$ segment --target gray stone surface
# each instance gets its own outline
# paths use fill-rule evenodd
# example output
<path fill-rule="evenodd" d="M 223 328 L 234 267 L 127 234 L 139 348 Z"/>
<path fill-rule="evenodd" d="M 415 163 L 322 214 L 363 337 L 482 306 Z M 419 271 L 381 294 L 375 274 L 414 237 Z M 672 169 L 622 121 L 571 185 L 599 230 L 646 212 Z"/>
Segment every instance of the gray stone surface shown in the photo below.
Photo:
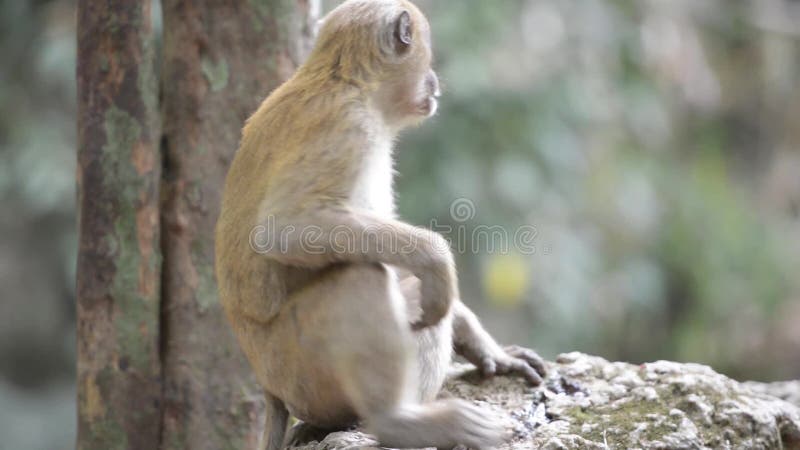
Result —
<path fill-rule="evenodd" d="M 779 398 L 800 407 L 800 381 L 787 381 L 783 382 L 766 383 L 752 382 L 747 382 L 743 384 L 753 390 Z"/>
<path fill-rule="evenodd" d="M 467 365 L 454 366 L 454 374 L 446 385 L 445 394 L 468 399 L 503 417 L 514 438 L 502 449 L 523 449 L 538 448 L 551 450 L 570 449 L 800 449 L 800 382 L 774 383 L 739 383 L 715 372 L 707 366 L 660 361 L 636 366 L 577 353 L 562 354 L 550 367 L 550 373 L 543 386 L 533 389 L 517 379 L 500 377 L 482 382 Z M 352 431 L 328 435 L 322 442 L 313 442 L 302 448 L 307 450 L 375 447 L 375 441 L 363 433 Z"/>

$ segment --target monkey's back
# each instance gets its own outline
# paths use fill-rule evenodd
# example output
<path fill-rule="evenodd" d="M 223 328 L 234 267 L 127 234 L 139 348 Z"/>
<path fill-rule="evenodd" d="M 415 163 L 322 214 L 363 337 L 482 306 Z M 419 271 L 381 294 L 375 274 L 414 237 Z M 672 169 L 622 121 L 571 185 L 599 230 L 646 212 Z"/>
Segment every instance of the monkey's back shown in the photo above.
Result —
<path fill-rule="evenodd" d="M 291 292 L 302 287 L 319 274 L 319 270 L 284 265 L 259 251 L 258 232 L 273 232 L 262 227 L 280 227 L 284 220 L 333 203 L 349 201 L 360 166 L 352 161 L 362 156 L 365 137 L 364 123 L 353 108 L 348 106 L 358 95 L 357 90 L 328 85 L 315 79 L 306 79 L 301 71 L 270 95 L 248 120 L 243 130 L 242 140 L 226 179 L 220 216 L 216 227 L 216 269 L 221 301 L 229 315 L 234 311 L 264 321 L 270 320 L 280 309 Z"/>

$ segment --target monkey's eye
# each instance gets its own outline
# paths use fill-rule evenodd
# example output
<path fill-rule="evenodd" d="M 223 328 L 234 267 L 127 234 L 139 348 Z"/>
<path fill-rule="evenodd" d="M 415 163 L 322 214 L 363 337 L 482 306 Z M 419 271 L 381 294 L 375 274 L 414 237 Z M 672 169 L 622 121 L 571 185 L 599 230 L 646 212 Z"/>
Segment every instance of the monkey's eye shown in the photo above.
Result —
<path fill-rule="evenodd" d="M 409 50 L 412 43 L 412 30 L 410 14 L 406 11 L 403 11 L 396 20 L 394 26 L 394 41 L 397 54 L 402 54 Z"/>

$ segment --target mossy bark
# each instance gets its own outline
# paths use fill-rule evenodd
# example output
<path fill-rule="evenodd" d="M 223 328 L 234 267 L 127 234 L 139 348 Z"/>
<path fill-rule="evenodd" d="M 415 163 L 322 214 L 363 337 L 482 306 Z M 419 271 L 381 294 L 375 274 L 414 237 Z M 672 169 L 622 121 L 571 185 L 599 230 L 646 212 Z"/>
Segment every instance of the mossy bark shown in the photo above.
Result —
<path fill-rule="evenodd" d="M 160 271 L 158 191 L 160 175 L 159 134 L 157 105 L 158 91 L 153 62 L 154 31 L 150 21 L 150 2 L 121 2 L 113 7 L 109 2 L 79 1 L 77 74 L 79 103 L 78 121 L 79 246 L 77 285 L 78 355 L 78 449 L 157 448 L 160 424 L 161 372 L 159 353 Z"/>
<path fill-rule="evenodd" d="M 263 398 L 221 312 L 213 272 L 213 233 L 225 173 L 238 144 L 241 126 L 260 101 L 295 69 L 310 47 L 316 0 L 163 0 L 163 49 L 160 78 L 155 75 L 156 60 L 150 0 L 138 2 L 79 0 L 78 26 L 79 166 L 80 242 L 78 268 L 78 449 L 254 449 L 262 426 Z"/>
<path fill-rule="evenodd" d="M 163 0 L 164 40 L 162 75 L 164 126 L 163 148 L 165 157 L 162 212 L 164 262 L 163 293 L 165 305 L 163 318 L 164 345 L 162 357 L 165 383 L 162 449 L 230 449 L 255 448 L 262 430 L 263 397 L 223 315 L 213 277 L 213 236 L 225 174 L 238 145 L 242 125 L 266 95 L 295 70 L 310 43 L 311 18 L 309 1 L 283 0 L 231 0 L 225 1 Z"/>

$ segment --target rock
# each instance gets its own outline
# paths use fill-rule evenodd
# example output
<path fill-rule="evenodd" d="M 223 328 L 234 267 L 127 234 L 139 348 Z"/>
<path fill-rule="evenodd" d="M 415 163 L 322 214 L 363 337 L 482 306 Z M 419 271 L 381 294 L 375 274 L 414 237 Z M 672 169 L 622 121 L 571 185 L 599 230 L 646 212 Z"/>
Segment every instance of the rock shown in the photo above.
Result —
<path fill-rule="evenodd" d="M 767 383 L 751 382 L 743 383 L 748 387 L 758 392 L 773 396 L 794 404 L 800 407 L 800 381 L 788 381 L 784 382 Z"/>
<path fill-rule="evenodd" d="M 773 384 L 737 382 L 715 372 L 708 366 L 661 361 L 639 365 L 608 361 L 579 353 L 562 354 L 550 366 L 550 373 L 542 386 L 532 389 L 516 378 L 502 377 L 481 381 L 470 365 L 456 365 L 445 387 L 445 394 L 467 399 L 504 418 L 507 428 L 513 432 L 513 439 L 501 449 L 800 449 L 800 382 Z M 377 447 L 375 440 L 359 431 L 333 433 L 321 441 L 298 447 L 307 450 Z"/>

